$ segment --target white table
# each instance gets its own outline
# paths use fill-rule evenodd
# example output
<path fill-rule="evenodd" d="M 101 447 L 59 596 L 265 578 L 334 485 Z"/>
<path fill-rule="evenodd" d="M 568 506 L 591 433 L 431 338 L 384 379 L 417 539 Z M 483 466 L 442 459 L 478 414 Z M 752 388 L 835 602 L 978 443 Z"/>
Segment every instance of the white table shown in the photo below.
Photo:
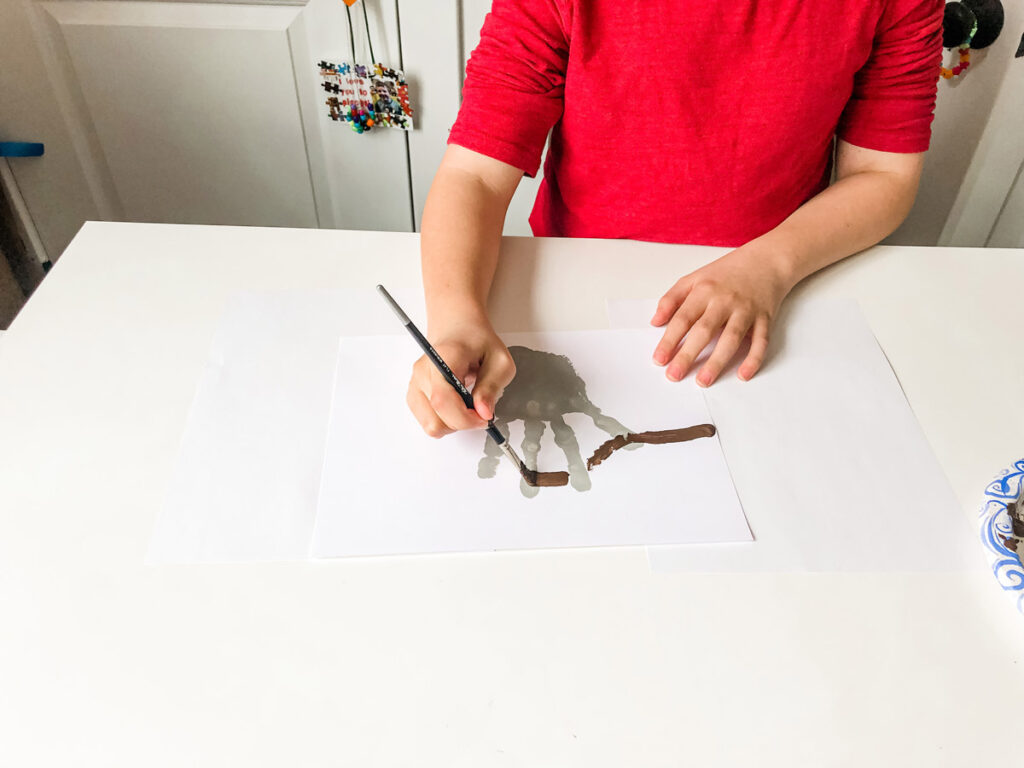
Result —
<path fill-rule="evenodd" d="M 643 548 L 248 565 L 146 567 L 142 557 L 168 481 L 194 388 L 226 297 L 238 290 L 329 288 L 350 293 L 346 324 L 351 333 L 379 332 L 364 319 L 377 281 L 406 297 L 419 294 L 417 237 L 403 234 L 89 223 L 4 337 L 0 366 L 0 766 L 208 766 L 949 766 L 1010 764 L 1024 713 L 1024 622 L 988 574 L 864 574 L 650 575 Z M 972 524 L 990 476 L 1024 454 L 1024 252 L 892 247 L 873 250 L 823 273 L 799 289 L 858 298 Z M 498 330 L 602 327 L 606 297 L 651 297 L 720 250 L 611 241 L 507 239 L 494 305 Z"/>

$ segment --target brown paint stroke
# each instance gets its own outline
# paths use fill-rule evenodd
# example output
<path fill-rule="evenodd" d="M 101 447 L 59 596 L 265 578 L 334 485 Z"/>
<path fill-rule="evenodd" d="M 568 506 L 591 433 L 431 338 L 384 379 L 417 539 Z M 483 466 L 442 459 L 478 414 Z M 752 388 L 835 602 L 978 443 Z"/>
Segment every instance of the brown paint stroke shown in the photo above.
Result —
<path fill-rule="evenodd" d="M 663 444 L 685 442 L 700 438 L 713 437 L 716 433 L 716 428 L 710 424 L 705 424 L 685 428 L 637 433 L 631 433 L 617 436 L 603 443 L 587 461 L 587 469 L 590 470 L 605 460 L 615 451 L 629 444 Z"/>
<path fill-rule="evenodd" d="M 569 485 L 569 473 L 564 471 L 558 472 L 540 472 L 521 465 L 521 474 L 528 485 L 535 487 L 557 487 Z"/>

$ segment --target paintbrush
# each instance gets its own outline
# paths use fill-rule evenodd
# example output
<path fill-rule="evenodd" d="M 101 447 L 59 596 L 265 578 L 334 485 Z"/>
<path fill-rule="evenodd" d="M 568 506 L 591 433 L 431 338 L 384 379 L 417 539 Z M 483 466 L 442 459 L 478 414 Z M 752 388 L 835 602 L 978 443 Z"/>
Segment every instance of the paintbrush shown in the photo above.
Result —
<path fill-rule="evenodd" d="M 401 322 L 413 337 L 425 354 L 445 379 L 457 392 L 469 410 L 475 410 L 472 394 L 457 377 L 439 354 L 383 286 L 377 284 L 377 289 Z M 526 482 L 531 486 L 546 485 L 558 486 L 568 484 L 568 472 L 550 472 L 540 473 L 525 466 L 508 441 L 495 424 L 493 418 L 488 421 L 486 431 L 503 452 L 514 464 Z"/>

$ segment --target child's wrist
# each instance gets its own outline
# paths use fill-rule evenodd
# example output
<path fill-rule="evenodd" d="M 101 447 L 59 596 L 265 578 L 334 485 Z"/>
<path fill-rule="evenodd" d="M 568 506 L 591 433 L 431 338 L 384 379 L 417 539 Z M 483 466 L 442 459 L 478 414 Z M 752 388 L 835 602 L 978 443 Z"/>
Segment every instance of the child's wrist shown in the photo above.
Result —
<path fill-rule="evenodd" d="M 444 331 L 451 328 L 461 326 L 479 326 L 490 327 L 490 323 L 484 303 L 472 296 L 454 294 L 450 295 L 430 297 L 427 308 L 428 328 L 432 331 Z"/>
<path fill-rule="evenodd" d="M 784 238 L 772 236 L 772 232 L 748 243 L 742 248 L 756 254 L 756 258 L 762 263 L 766 262 L 770 264 L 775 274 L 780 287 L 787 293 L 806 276 L 802 271 L 803 263 L 796 248 L 792 247 Z"/>

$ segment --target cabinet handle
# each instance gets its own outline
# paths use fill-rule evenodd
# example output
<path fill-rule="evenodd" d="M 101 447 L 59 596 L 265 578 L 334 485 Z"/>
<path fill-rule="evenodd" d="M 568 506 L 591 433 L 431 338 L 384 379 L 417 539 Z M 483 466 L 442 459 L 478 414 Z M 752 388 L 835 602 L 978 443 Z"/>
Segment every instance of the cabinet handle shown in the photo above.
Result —
<path fill-rule="evenodd" d="M 29 142 L 0 142 L 0 157 L 30 157 L 43 155 L 45 146 L 41 143 Z"/>

